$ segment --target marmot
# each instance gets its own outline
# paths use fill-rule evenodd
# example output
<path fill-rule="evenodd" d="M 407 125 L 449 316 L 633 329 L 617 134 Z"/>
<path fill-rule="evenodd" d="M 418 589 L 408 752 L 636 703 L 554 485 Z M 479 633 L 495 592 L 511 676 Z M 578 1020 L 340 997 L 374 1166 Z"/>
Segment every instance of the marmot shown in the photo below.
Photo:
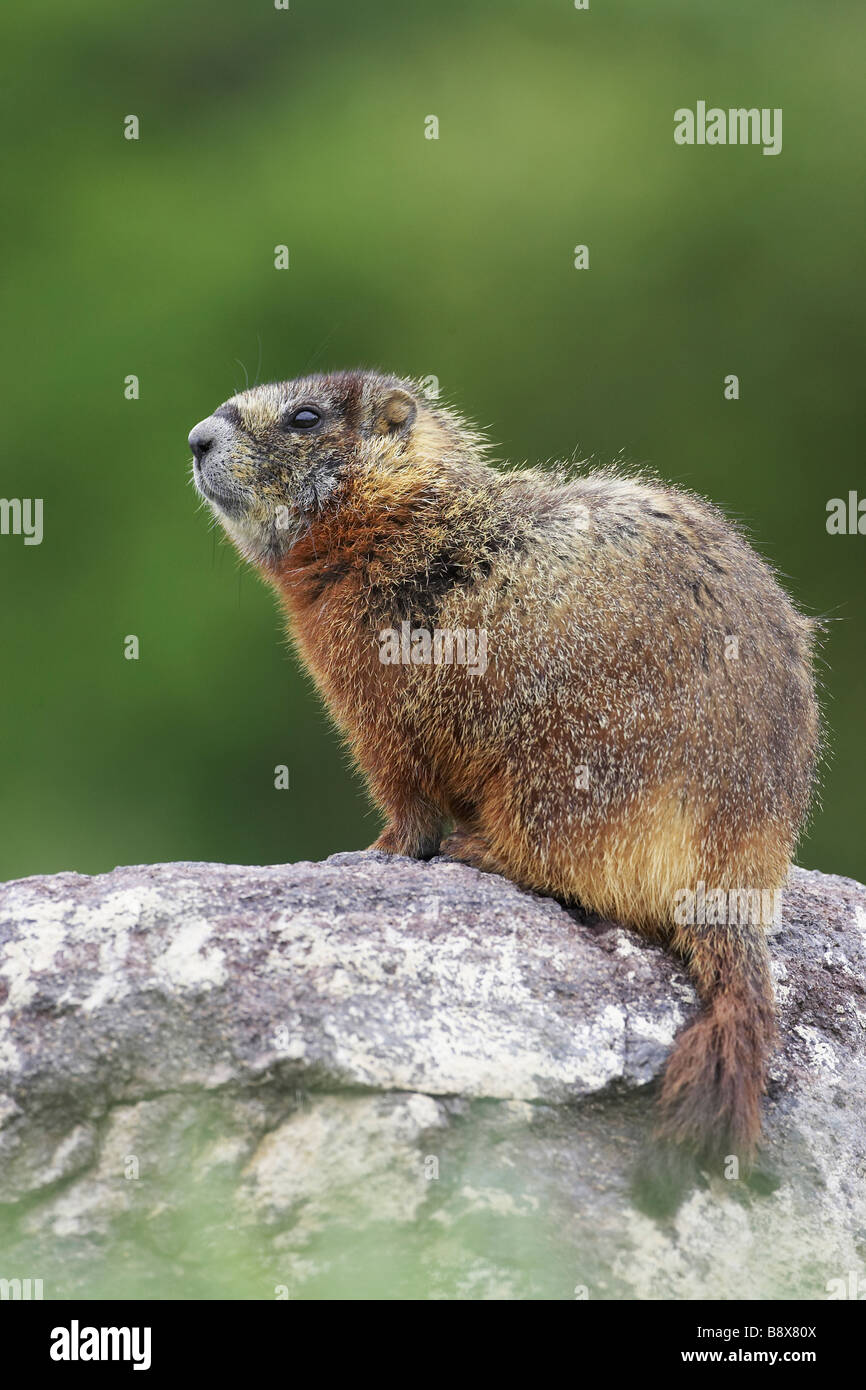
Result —
<path fill-rule="evenodd" d="M 755 1154 L 767 1057 L 774 1038 L 774 1000 L 758 903 L 770 901 L 782 886 L 810 800 L 820 740 L 812 663 L 817 624 L 796 610 L 765 563 L 717 508 L 695 495 L 611 468 L 571 477 L 566 469 L 499 470 L 488 459 L 484 437 L 455 412 L 430 401 L 412 381 L 360 369 L 255 387 L 235 396 L 190 432 L 195 483 L 238 548 L 278 591 L 292 637 L 388 821 L 373 848 L 420 858 L 441 852 L 662 940 L 687 961 L 705 1009 L 679 1036 L 665 1071 L 652 1161 L 637 1182 L 647 1202 L 669 1209 L 699 1170 L 736 1154 L 747 1172 Z"/>

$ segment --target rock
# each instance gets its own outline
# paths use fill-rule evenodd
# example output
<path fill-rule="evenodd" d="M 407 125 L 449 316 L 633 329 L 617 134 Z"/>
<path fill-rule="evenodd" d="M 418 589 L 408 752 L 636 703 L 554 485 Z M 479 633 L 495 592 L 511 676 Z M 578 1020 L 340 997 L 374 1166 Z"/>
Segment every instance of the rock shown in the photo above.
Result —
<path fill-rule="evenodd" d="M 321 864 L 246 867 L 183 863 L 124 868 L 93 878 L 66 872 L 0 886 L 0 1278 L 43 1278 L 46 1297 L 543 1298 L 824 1298 L 831 1280 L 866 1279 L 866 888 L 850 880 L 794 869 L 771 942 L 783 1034 L 765 1106 L 766 1162 L 781 1182 L 767 1195 L 720 1177 L 661 1225 L 636 1212 L 629 1199 L 629 1178 L 651 1119 L 652 1091 L 677 1030 L 696 1009 L 695 993 L 677 962 L 614 924 L 589 920 L 501 879 L 440 858 L 426 864 L 370 852 L 335 855 Z"/>

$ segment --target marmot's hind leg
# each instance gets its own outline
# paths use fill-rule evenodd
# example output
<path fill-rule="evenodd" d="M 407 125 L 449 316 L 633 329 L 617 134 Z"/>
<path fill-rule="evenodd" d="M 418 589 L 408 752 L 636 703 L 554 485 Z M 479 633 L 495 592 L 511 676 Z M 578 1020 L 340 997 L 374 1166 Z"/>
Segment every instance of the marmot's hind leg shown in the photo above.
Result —
<path fill-rule="evenodd" d="M 399 786 L 389 786 L 384 791 L 380 785 L 376 790 L 378 798 L 387 808 L 391 818 L 369 849 L 421 859 L 429 859 L 437 853 L 443 827 L 443 818 L 440 809 L 418 789 L 407 790 Z"/>
<path fill-rule="evenodd" d="M 467 864 L 486 872 L 503 874 L 507 872 L 505 866 L 495 855 L 486 837 L 478 832 L 458 828 L 441 842 L 440 853 L 450 858 Z"/>

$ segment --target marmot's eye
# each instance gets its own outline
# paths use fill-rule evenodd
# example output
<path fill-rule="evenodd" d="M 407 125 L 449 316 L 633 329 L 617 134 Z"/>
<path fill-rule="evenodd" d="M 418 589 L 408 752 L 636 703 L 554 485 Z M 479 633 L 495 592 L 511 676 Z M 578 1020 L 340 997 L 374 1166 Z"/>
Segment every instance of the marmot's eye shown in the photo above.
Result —
<path fill-rule="evenodd" d="M 310 429 L 318 423 L 321 417 L 317 410 L 307 407 L 299 409 L 292 414 L 285 423 L 286 427 L 295 429 L 304 430 Z"/>

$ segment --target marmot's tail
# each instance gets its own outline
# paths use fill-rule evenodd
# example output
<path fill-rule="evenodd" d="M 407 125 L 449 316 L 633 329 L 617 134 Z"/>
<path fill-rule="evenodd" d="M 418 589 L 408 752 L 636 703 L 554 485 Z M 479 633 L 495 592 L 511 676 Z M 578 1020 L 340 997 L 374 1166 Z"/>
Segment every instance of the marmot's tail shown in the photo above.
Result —
<path fill-rule="evenodd" d="M 704 1168 L 723 1177 L 731 1157 L 737 1157 L 739 1177 L 746 1177 L 751 1169 L 760 1131 L 760 1101 L 764 1089 L 767 1059 L 775 1038 L 774 1002 L 765 937 L 758 925 L 679 927 L 671 945 L 685 956 L 705 1007 L 703 1012 L 678 1038 L 664 1074 L 654 1151 L 636 1178 L 637 1195 L 641 1205 L 658 1213 L 675 1208 L 696 1169 Z"/>

